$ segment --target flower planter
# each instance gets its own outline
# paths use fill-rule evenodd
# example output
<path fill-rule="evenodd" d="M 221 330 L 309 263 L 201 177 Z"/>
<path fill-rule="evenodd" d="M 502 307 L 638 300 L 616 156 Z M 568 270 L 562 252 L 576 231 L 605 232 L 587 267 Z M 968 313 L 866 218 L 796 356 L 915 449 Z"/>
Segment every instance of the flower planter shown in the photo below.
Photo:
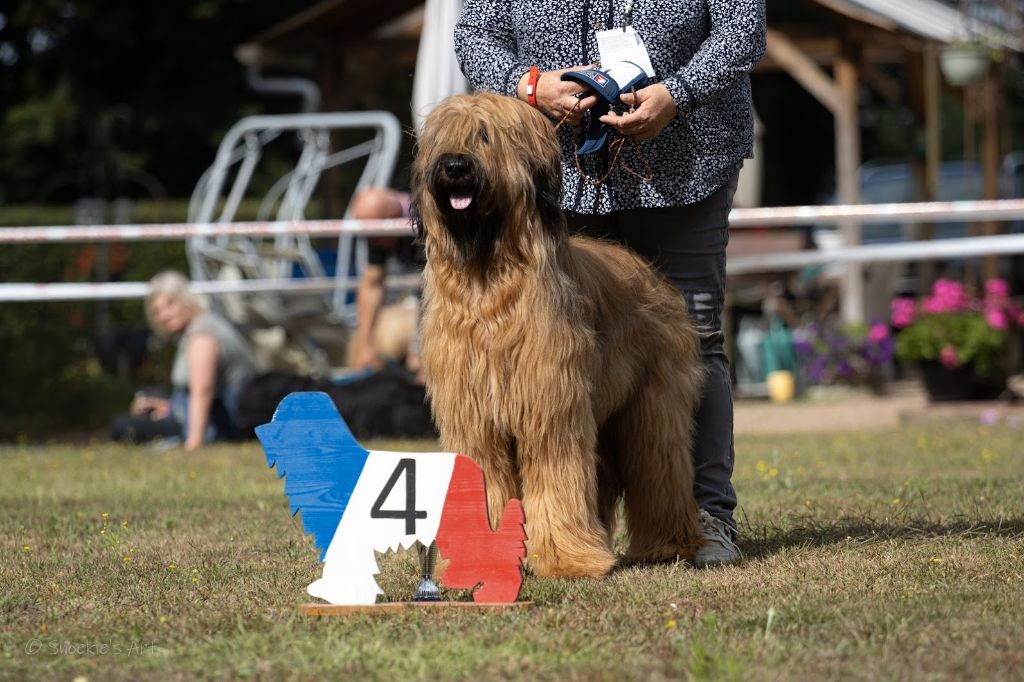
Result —
<path fill-rule="evenodd" d="M 985 74 L 989 68 L 990 58 L 988 51 L 980 45 L 970 44 L 960 44 L 944 47 L 939 54 L 940 68 L 948 83 L 956 87 L 962 87 L 979 81 Z"/>
<path fill-rule="evenodd" d="M 922 379 L 930 401 L 935 402 L 981 400 L 995 400 L 1005 389 L 1007 376 L 1003 373 L 996 370 L 988 376 L 975 375 L 973 366 L 969 364 L 955 368 L 948 368 L 938 362 L 921 362 L 920 367 Z"/>

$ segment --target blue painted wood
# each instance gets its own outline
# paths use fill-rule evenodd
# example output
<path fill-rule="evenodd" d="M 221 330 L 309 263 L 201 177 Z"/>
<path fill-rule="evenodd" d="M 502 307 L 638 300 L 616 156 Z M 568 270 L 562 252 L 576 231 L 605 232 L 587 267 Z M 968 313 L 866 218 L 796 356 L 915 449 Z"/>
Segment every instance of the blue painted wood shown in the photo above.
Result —
<path fill-rule="evenodd" d="M 256 433 L 265 451 L 268 467 L 277 467 L 278 476 L 285 478 L 285 493 L 289 500 L 292 514 L 301 511 L 303 527 L 314 539 L 323 559 L 367 460 L 368 452 L 359 445 L 341 418 L 329 396 L 322 392 L 291 393 L 279 405 L 271 422 L 256 428 Z"/>

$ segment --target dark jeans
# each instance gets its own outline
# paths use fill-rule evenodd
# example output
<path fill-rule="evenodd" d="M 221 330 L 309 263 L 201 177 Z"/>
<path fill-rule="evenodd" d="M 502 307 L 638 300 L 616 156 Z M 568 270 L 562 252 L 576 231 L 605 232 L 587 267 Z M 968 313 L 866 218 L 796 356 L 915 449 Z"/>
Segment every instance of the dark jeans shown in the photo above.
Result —
<path fill-rule="evenodd" d="M 733 512 L 738 501 L 731 480 L 734 465 L 733 410 L 730 375 L 722 325 L 725 284 L 725 251 L 728 240 L 728 217 L 736 187 L 737 175 L 730 182 L 699 203 L 676 207 L 626 210 L 606 215 L 567 214 L 571 232 L 622 243 L 654 265 L 684 296 L 691 316 L 701 331 L 701 348 L 708 376 L 696 418 L 697 429 L 694 452 L 695 480 L 694 492 L 699 506 L 736 529 Z"/>
<path fill-rule="evenodd" d="M 170 396 L 170 413 L 164 419 L 154 420 L 146 415 L 123 414 L 116 417 L 109 427 L 112 440 L 120 442 L 142 443 L 154 440 L 174 439 L 183 441 L 187 435 L 188 392 L 182 389 L 175 389 Z M 210 415 L 204 435 L 204 443 L 225 440 L 239 440 L 252 434 L 242 432 L 238 427 L 238 404 L 242 387 L 229 386 L 216 396 L 210 408 Z"/>

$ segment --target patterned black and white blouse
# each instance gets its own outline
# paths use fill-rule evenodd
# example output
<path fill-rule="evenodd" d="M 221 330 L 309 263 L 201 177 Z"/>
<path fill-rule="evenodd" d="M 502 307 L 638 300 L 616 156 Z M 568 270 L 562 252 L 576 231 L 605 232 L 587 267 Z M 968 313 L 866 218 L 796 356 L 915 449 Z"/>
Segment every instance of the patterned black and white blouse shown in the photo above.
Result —
<path fill-rule="evenodd" d="M 765 51 L 765 0 L 634 0 L 631 23 L 644 41 L 656 72 L 654 80 L 663 83 L 674 98 L 679 114 L 656 138 L 638 144 L 653 170 L 653 177 L 648 183 L 617 167 L 605 183 L 597 188 L 581 178 L 573 158 L 579 130 L 565 125 L 558 131 L 563 150 L 563 207 L 581 213 L 606 213 L 629 208 L 674 206 L 697 202 L 723 185 L 752 153 L 753 129 L 749 74 Z M 543 71 L 598 62 L 596 31 L 623 26 L 626 0 L 467 0 L 455 31 L 455 48 L 463 71 L 475 89 L 488 90 L 514 96 L 519 79 L 535 64 Z M 606 146 L 601 152 L 579 158 L 589 176 L 602 177 L 609 162 Z M 642 174 L 646 168 L 630 142 L 626 144 L 620 158 Z"/>

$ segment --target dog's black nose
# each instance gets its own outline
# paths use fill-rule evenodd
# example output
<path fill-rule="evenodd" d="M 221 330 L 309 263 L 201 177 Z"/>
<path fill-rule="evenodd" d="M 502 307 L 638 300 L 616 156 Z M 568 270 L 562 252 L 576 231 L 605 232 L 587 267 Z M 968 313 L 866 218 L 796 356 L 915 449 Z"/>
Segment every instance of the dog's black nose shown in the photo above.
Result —
<path fill-rule="evenodd" d="M 454 179 L 463 177 L 469 174 L 471 167 L 469 158 L 463 155 L 450 155 L 443 162 L 444 171 L 448 177 Z"/>

